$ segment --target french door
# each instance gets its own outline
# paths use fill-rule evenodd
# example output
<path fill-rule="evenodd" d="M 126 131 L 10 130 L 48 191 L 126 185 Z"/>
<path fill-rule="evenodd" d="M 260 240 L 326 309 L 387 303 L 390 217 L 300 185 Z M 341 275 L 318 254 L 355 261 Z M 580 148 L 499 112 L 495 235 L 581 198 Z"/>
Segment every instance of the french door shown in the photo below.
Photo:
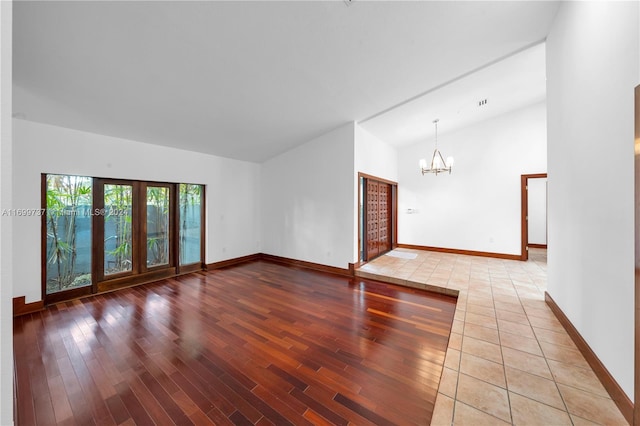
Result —
<path fill-rule="evenodd" d="M 42 174 L 42 248 L 42 290 L 44 303 L 48 304 L 200 270 L 204 267 L 204 242 L 205 186 L 196 184 L 169 183 L 48 174 Z"/>
<path fill-rule="evenodd" d="M 361 208 L 360 222 L 361 234 L 361 261 L 368 261 L 391 250 L 396 245 L 397 189 L 397 184 L 377 178 L 360 174 Z"/>
<path fill-rule="evenodd" d="M 95 179 L 94 204 L 97 212 L 95 224 L 97 240 L 103 243 L 94 245 L 95 268 L 98 291 L 108 291 L 122 286 L 175 275 L 177 271 L 176 266 L 175 230 L 176 226 L 175 204 L 176 190 L 174 184 L 104 179 Z"/>

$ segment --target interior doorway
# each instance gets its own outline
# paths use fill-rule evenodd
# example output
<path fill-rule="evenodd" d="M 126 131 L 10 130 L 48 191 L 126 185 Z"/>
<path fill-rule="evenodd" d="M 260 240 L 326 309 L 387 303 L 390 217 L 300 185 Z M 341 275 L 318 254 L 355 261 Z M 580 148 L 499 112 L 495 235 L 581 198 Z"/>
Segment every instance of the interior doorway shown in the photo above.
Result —
<path fill-rule="evenodd" d="M 397 246 L 397 183 L 365 174 L 359 172 L 359 252 L 360 262 L 365 262 L 373 259 L 391 250 Z"/>
<path fill-rule="evenodd" d="M 547 173 L 540 173 L 538 174 L 529 174 L 521 175 L 521 260 L 526 261 L 529 257 L 528 251 L 529 247 L 542 248 L 547 248 Z"/>

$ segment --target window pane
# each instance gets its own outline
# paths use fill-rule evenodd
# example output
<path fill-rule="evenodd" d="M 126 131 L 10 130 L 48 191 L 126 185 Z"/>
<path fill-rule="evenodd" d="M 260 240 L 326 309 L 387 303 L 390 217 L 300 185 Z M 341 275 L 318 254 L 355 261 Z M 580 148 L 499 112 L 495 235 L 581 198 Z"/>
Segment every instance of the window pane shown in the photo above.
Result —
<path fill-rule="evenodd" d="M 147 187 L 147 266 L 149 267 L 168 264 L 169 254 L 169 189 L 165 187 Z"/>
<path fill-rule="evenodd" d="M 180 191 L 179 216 L 180 264 L 183 265 L 201 262 L 201 230 L 202 222 L 201 213 L 202 185 L 180 184 Z"/>
<path fill-rule="evenodd" d="M 92 239 L 91 234 L 92 179 L 88 177 L 59 175 L 47 175 L 46 182 L 46 219 L 47 241 L 46 284 L 47 294 L 79 287 L 92 285 L 91 272 L 91 251 Z"/>
<path fill-rule="evenodd" d="M 132 185 L 120 185 L 104 184 L 104 191 L 105 222 L 104 261 L 104 274 L 108 275 L 132 270 Z"/>

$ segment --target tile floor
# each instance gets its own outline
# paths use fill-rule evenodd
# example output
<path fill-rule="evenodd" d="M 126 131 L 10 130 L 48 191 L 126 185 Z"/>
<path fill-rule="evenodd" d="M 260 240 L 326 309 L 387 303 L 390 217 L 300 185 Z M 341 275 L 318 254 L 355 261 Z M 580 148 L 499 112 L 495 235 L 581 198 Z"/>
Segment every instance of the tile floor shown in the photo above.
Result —
<path fill-rule="evenodd" d="M 459 291 L 458 302 L 431 425 L 497 425 L 501 424 L 544 425 L 624 425 L 628 424 L 564 329 L 544 301 L 546 285 L 546 249 L 531 249 L 529 261 L 524 262 L 405 249 L 397 249 L 361 267 L 356 275 L 447 293 Z"/>

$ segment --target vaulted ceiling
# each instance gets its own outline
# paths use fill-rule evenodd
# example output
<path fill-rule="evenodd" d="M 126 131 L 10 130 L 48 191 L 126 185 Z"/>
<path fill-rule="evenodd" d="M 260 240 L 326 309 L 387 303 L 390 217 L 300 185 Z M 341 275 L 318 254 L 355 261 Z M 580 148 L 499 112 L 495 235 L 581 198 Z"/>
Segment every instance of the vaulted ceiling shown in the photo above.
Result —
<path fill-rule="evenodd" d="M 350 121 L 366 121 L 421 94 L 430 94 L 447 85 L 452 94 L 470 90 L 463 85 L 455 89 L 462 76 L 491 68 L 486 66 L 544 40 L 557 10 L 558 2 L 516 1 L 429 2 L 307 1 L 293 2 L 91 1 L 18 1 L 14 3 L 13 39 L 14 117 L 134 140 L 251 161 L 263 161 Z"/>

